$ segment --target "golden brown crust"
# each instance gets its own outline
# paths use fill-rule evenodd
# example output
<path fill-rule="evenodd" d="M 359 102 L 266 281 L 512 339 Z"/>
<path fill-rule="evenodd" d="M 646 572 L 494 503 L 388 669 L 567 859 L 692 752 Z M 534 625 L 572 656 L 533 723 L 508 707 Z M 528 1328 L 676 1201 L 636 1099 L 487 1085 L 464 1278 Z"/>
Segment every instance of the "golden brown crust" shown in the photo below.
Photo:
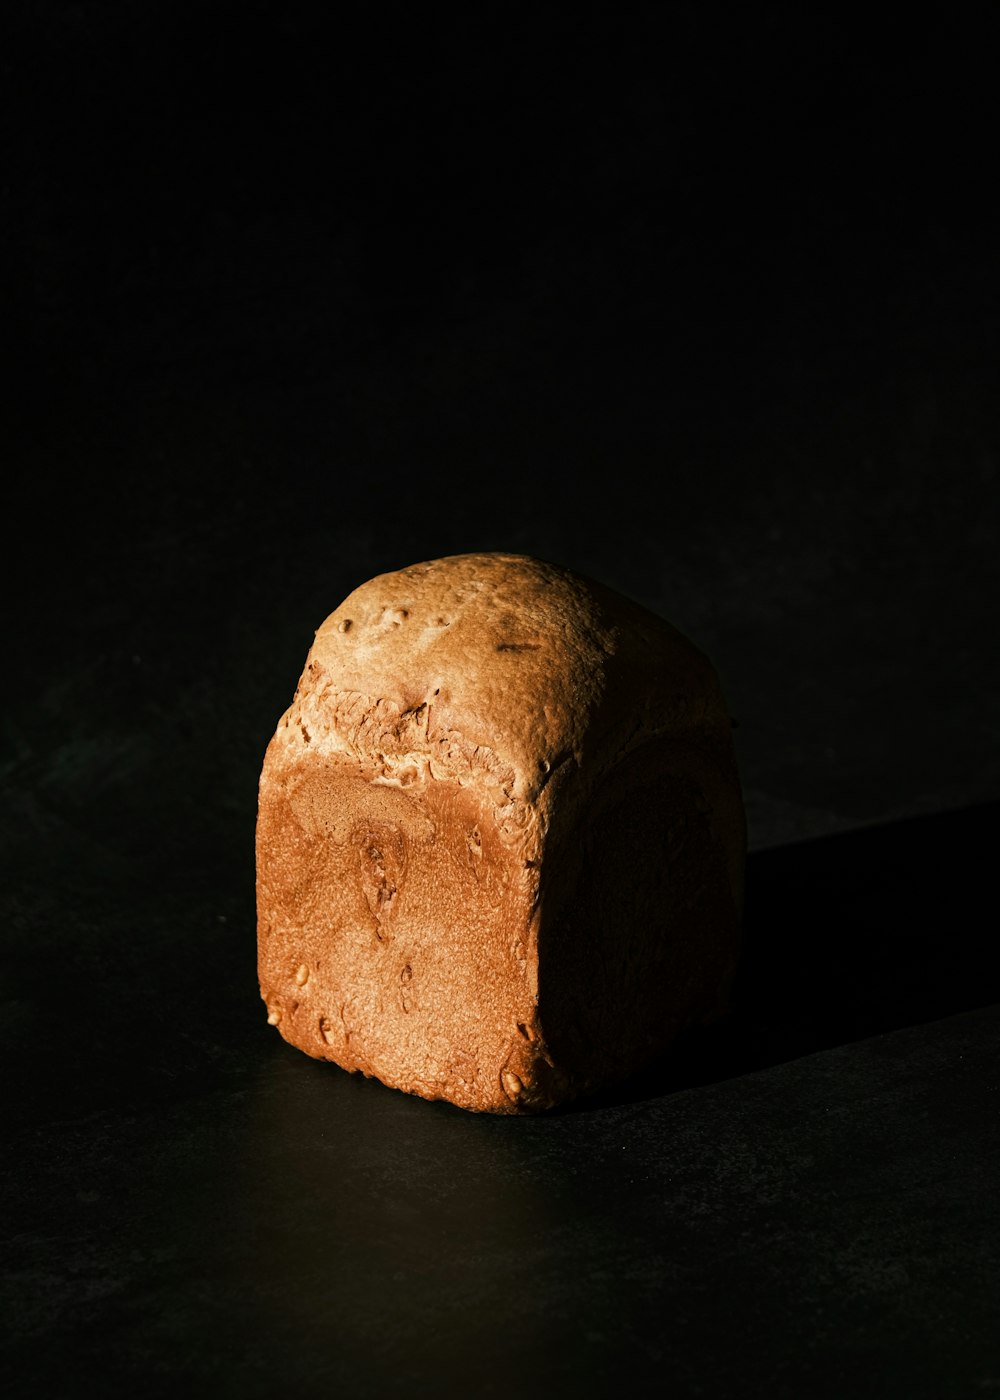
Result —
<path fill-rule="evenodd" d="M 573 899 L 560 880 L 604 787 L 616 774 L 656 772 L 661 783 L 680 770 L 703 806 L 713 882 L 722 881 L 738 928 L 744 835 L 728 719 L 713 669 L 698 649 L 662 620 L 608 590 L 547 563 L 510 554 L 471 554 L 424 563 L 373 579 L 352 593 L 318 630 L 293 702 L 268 748 L 261 779 L 258 830 L 258 899 L 261 986 L 272 1019 L 292 1044 L 410 1091 L 492 1111 L 517 1112 L 548 1106 L 601 1080 L 593 1055 L 556 1054 L 539 1010 L 539 958 L 546 956 L 545 918 L 554 930 Z M 708 983 L 731 976 L 733 930 L 711 956 Z M 550 996 L 548 1018 L 556 1039 L 571 1047 L 566 1007 Z M 630 1041 L 607 1072 L 623 1072 L 637 1053 Z M 565 960 L 566 934 L 551 937 L 553 965 Z M 674 1021 L 699 1013 L 697 1007 L 679 1007 Z M 657 861 L 657 831 L 650 831 L 650 860 Z M 639 935 L 662 941 L 668 930 Z M 585 982 L 589 954 L 578 959 Z"/>

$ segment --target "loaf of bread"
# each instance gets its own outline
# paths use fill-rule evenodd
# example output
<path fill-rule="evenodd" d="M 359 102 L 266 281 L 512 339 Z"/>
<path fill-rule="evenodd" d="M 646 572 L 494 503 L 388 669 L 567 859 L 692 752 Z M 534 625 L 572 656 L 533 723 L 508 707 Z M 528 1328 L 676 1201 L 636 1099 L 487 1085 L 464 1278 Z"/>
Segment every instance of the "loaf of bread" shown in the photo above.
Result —
<path fill-rule="evenodd" d="M 402 1090 L 475 1110 L 514 1114 L 542 1110 L 623 1078 L 659 1052 L 681 1029 L 723 1010 L 739 952 L 746 827 L 728 717 L 715 672 L 703 654 L 667 622 L 607 588 L 533 558 L 496 553 L 448 557 L 377 577 L 354 591 L 318 630 L 291 706 L 267 749 L 260 781 L 256 847 L 259 977 L 269 1021 L 291 1045 Z"/>

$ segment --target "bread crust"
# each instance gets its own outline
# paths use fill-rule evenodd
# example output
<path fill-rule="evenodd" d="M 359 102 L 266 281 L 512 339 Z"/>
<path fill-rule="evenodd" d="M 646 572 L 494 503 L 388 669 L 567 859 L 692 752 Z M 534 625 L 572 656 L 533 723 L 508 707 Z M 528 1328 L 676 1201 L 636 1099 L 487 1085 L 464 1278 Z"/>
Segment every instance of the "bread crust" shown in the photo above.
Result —
<path fill-rule="evenodd" d="M 549 563 L 509 553 L 480 553 L 429 561 L 374 578 L 353 592 L 319 627 L 293 700 L 267 749 L 260 781 L 257 835 L 258 948 L 261 989 L 271 1020 L 290 1044 L 409 1092 L 493 1112 L 528 1112 L 551 1106 L 630 1071 L 687 1023 L 717 1006 L 736 965 L 746 835 L 728 716 L 714 670 L 702 653 L 667 622 L 602 586 Z M 671 927 L 626 928 L 638 917 L 658 922 L 665 899 L 656 879 L 641 877 L 615 913 L 615 869 L 635 854 L 652 872 L 667 862 L 659 790 L 669 791 L 698 825 L 698 880 L 713 893 L 712 933 L 705 941 L 697 923 L 681 936 L 682 912 L 665 913 Z M 619 956 L 644 977 L 679 940 L 699 971 L 683 995 L 665 988 L 663 1011 L 651 1006 L 637 1035 L 614 1022 L 629 1022 L 629 981 L 621 981 L 603 1018 L 582 1014 L 602 959 Z M 579 931 L 592 920 L 576 899 L 582 852 L 612 797 L 623 811 L 639 792 L 651 816 L 616 858 L 617 824 L 605 824 L 600 899 L 604 925 L 576 945 L 566 917 Z"/>

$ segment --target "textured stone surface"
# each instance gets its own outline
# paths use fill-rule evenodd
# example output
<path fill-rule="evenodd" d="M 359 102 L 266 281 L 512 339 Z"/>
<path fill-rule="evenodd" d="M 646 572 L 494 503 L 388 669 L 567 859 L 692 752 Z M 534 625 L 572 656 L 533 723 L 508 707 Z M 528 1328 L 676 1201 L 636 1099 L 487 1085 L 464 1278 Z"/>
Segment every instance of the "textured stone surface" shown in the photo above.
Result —
<path fill-rule="evenodd" d="M 261 1019 L 253 952 L 252 864 L 233 853 L 217 868 L 191 866 L 183 889 L 163 878 L 177 863 L 152 850 L 140 869 L 115 867 L 112 850 L 76 831 L 51 836 L 49 879 L 3 884 L 5 1002 L 0 1026 L 5 1108 L 1 1371 L 47 1395 L 175 1393 L 178 1386 L 265 1398 L 278 1375 L 305 1392 L 322 1385 L 378 1396 L 436 1393 L 614 1396 L 626 1370 L 638 1384 L 783 1399 L 884 1396 L 887 1382 L 920 1400 L 988 1392 L 998 1376 L 995 1299 L 1000 1280 L 996 1089 L 997 1008 L 974 1010 L 996 985 L 980 910 L 990 891 L 995 807 L 757 853 L 748 864 L 748 947 L 732 1014 L 614 1092 L 545 1118 L 493 1118 L 425 1102 L 307 1059 L 279 1042 Z"/>

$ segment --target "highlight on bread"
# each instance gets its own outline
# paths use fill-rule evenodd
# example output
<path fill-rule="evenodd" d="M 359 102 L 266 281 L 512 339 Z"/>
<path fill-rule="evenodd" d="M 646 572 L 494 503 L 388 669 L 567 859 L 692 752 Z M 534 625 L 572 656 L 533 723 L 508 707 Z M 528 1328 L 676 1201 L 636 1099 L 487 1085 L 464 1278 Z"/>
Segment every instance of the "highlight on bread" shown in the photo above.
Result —
<path fill-rule="evenodd" d="M 259 981 L 269 1021 L 292 1046 L 407 1092 L 476 1110 L 513 1114 L 546 1109 L 626 1077 L 663 1050 L 682 1029 L 723 1011 L 739 955 L 745 839 L 744 813 L 728 717 L 716 673 L 702 652 L 663 619 L 604 586 L 537 559 L 503 552 L 440 558 L 376 577 L 355 590 L 318 629 L 293 700 L 267 749 L 260 780 L 256 838 Z"/>

